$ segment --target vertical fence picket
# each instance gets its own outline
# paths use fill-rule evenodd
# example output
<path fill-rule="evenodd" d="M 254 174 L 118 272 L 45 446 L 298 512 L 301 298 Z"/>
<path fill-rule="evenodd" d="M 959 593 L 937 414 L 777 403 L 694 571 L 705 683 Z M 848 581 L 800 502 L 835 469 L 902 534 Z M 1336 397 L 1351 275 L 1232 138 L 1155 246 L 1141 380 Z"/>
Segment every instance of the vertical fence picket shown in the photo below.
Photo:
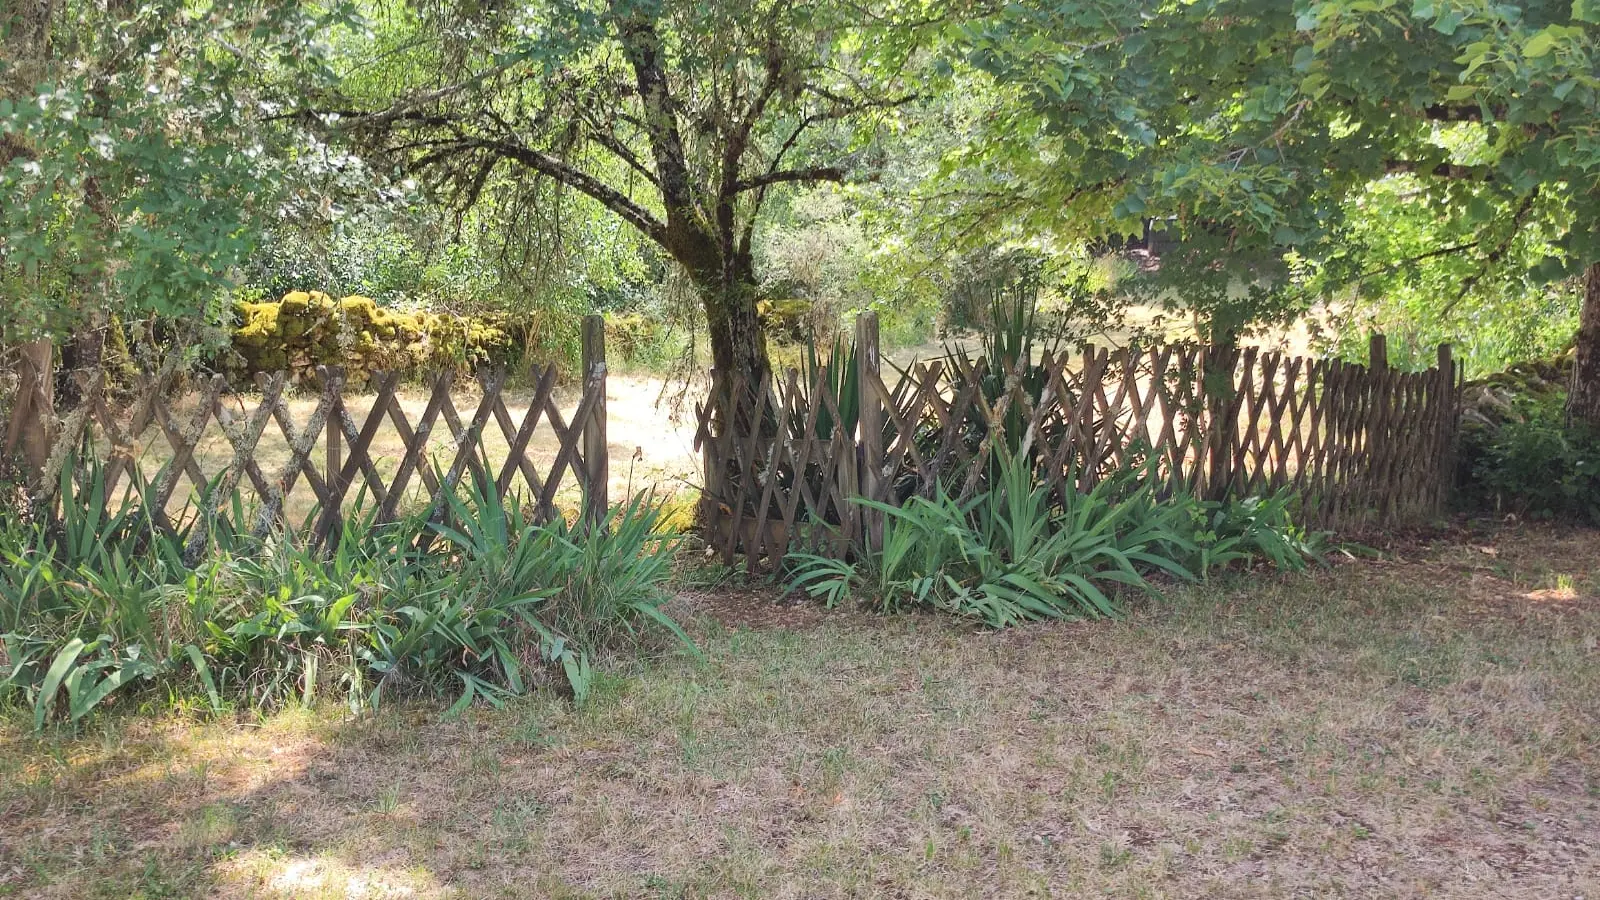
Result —
<path fill-rule="evenodd" d="M 580 422 L 575 420 L 572 427 L 583 427 L 585 478 L 585 517 L 592 528 L 604 525 L 609 508 L 609 459 L 607 429 L 607 374 L 604 318 L 599 315 L 588 315 L 583 320 L 582 343 L 584 390 L 586 397 L 592 397 L 590 413 Z"/>

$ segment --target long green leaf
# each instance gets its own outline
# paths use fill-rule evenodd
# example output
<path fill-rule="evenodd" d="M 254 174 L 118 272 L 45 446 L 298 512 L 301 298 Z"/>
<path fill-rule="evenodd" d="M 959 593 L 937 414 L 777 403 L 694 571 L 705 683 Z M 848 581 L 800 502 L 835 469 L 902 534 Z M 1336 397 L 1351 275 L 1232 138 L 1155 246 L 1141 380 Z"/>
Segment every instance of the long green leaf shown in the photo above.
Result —
<path fill-rule="evenodd" d="M 58 652 L 47 672 L 34 706 L 34 730 L 42 730 L 46 719 L 54 703 L 55 695 L 79 656 L 88 646 L 79 638 L 73 638 Z"/>

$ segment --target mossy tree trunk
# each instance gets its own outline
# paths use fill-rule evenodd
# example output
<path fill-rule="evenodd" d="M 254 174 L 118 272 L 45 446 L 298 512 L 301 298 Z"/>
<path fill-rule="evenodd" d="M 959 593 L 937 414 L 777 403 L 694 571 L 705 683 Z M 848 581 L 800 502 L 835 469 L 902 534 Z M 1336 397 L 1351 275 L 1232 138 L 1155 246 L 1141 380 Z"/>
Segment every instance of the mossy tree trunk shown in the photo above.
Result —
<path fill-rule="evenodd" d="M 1584 294 L 1577 337 L 1572 385 L 1569 394 L 1567 411 L 1570 419 L 1600 429 L 1600 260 L 1588 265 L 1584 278 Z"/>

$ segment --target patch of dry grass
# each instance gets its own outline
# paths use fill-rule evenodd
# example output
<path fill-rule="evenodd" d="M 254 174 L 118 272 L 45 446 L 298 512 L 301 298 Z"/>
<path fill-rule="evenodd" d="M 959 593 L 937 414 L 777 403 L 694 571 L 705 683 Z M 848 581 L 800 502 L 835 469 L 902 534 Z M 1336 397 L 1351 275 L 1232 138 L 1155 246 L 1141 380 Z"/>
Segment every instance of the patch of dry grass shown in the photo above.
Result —
<path fill-rule="evenodd" d="M 544 698 L 442 724 L 436 709 L 393 709 L 368 720 L 293 711 L 255 723 L 198 725 L 121 716 L 80 739 L 32 739 L 17 722 L 0 733 L 0 892 L 32 896 L 624 897 L 1315 896 L 1571 897 L 1600 895 L 1600 650 L 1600 534 L 1544 532 L 1473 536 L 1301 578 L 1255 577 L 1174 594 L 1121 623 L 1060 624 L 983 634 L 937 618 L 878 619 L 795 610 L 762 619 L 751 595 L 718 591 L 690 598 L 707 661 L 678 656 L 624 666 L 581 712 Z"/>

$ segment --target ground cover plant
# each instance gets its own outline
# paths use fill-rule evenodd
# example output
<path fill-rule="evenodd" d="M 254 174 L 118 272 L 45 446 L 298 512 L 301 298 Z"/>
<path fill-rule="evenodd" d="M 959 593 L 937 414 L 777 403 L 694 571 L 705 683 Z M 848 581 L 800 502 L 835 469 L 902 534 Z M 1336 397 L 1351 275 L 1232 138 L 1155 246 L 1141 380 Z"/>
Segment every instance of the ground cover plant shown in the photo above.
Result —
<path fill-rule="evenodd" d="M 376 708 L 393 697 L 449 696 L 456 714 L 479 698 L 495 706 L 555 676 L 580 704 L 595 678 L 592 656 L 654 629 L 688 642 L 680 628 L 660 610 L 675 537 L 656 531 L 661 509 L 642 494 L 612 510 L 603 528 L 535 520 L 533 512 L 476 484 L 448 497 L 448 515 L 430 520 L 426 513 L 380 527 L 358 498 L 332 553 L 309 548 L 292 532 L 256 537 L 213 527 L 209 543 L 195 541 L 192 524 L 174 533 L 159 529 L 144 515 L 138 487 L 121 503 L 106 504 L 105 475 L 91 463 L 63 469 L 59 522 L 8 525 L 0 535 L 0 633 L 3 637 L 0 703 L 28 708 L 35 729 L 59 719 L 77 724 L 101 707 L 161 691 L 180 706 L 189 701 L 217 712 L 234 706 L 269 709 L 330 695 L 352 709 Z M 252 521 L 244 509 L 236 509 L 231 522 Z"/>
<path fill-rule="evenodd" d="M 360 718 L 334 703 L 220 724 L 188 715 L 105 715 L 92 731 L 34 736 L 25 709 L 0 723 L 0 891 L 30 897 L 697 897 L 1396 896 L 1535 898 L 1593 896 L 1600 885 L 1600 716 L 1592 699 L 1600 685 L 1600 533 L 1540 529 L 1460 533 L 1307 572 L 1175 586 L 1116 621 L 1042 623 L 994 632 L 939 615 L 877 617 L 774 603 L 774 594 L 726 585 L 684 595 L 670 606 L 705 652 L 633 659 L 607 671 L 581 709 L 544 694 L 441 721 L 437 704 L 394 703 Z"/>
<path fill-rule="evenodd" d="M 1120 594 L 1160 595 L 1152 577 L 1170 582 L 1203 579 L 1225 568 L 1263 563 L 1292 572 L 1321 557 L 1327 537 L 1298 527 L 1291 514 L 1297 499 L 1289 490 L 1267 496 L 1206 501 L 1182 491 L 1158 498 L 1153 470 L 1146 466 L 1113 473 L 1085 492 L 1058 492 L 1037 479 L 1028 455 L 1000 453 L 991 468 L 991 485 L 962 502 L 940 481 L 931 497 L 911 496 L 900 506 L 858 498 L 856 502 L 884 516 L 882 547 L 848 558 L 796 551 L 787 558 L 789 584 L 832 607 L 856 598 L 887 612 L 924 606 L 972 618 L 993 629 L 1039 619 L 1118 616 L 1125 607 Z"/>

